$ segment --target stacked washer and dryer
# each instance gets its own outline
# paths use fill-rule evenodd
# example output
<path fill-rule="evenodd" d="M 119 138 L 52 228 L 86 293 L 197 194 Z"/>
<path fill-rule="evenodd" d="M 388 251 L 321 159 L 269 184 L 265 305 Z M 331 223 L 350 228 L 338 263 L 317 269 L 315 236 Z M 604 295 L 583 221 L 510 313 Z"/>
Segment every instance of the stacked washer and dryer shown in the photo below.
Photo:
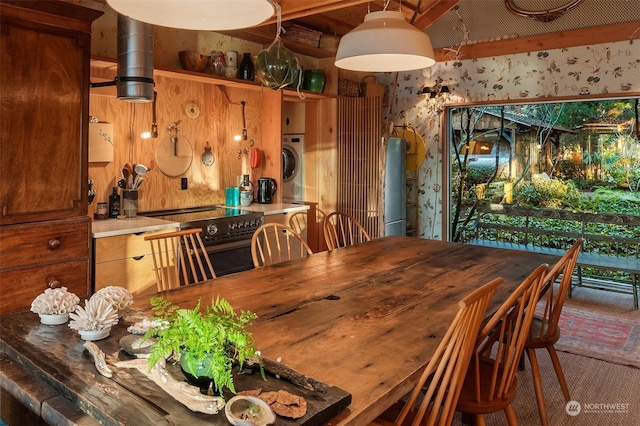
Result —
<path fill-rule="evenodd" d="M 283 202 L 288 203 L 300 203 L 304 202 L 305 193 L 304 174 L 304 134 L 298 133 L 291 133 L 283 135 L 282 154 L 283 158 L 283 177 L 282 190 Z"/>

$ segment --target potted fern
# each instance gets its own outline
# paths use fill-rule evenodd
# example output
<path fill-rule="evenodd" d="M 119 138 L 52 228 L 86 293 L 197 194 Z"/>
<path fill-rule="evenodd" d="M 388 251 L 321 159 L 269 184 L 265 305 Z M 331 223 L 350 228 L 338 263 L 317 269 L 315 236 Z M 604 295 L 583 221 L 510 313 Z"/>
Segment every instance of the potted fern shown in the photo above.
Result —
<path fill-rule="evenodd" d="M 149 359 L 149 368 L 153 367 L 160 359 L 172 356 L 175 362 L 179 359 L 182 370 L 189 382 L 200 387 L 203 391 L 211 386 L 221 397 L 225 387 L 235 394 L 235 390 L 232 373 L 234 365 L 238 365 L 241 370 L 245 362 L 254 358 L 257 354 L 251 333 L 245 328 L 258 316 L 250 311 L 242 311 L 238 316 L 230 303 L 219 296 L 201 311 L 200 299 L 194 309 L 185 309 L 173 304 L 162 297 L 157 296 L 150 299 L 154 314 L 153 320 L 158 321 L 161 325 L 147 331 L 145 338 L 155 337 L 156 341 L 153 345 Z"/>

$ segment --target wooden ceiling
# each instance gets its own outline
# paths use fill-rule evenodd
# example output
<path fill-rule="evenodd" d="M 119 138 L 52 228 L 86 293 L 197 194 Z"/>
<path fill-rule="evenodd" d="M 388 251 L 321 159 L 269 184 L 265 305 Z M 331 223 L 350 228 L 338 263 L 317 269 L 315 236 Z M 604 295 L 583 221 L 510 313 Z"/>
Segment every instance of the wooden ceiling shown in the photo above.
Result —
<path fill-rule="evenodd" d="M 408 22 L 433 37 L 437 61 L 457 59 L 469 59 L 543 50 L 637 39 L 640 35 L 640 2 L 636 0 L 270 0 L 280 4 L 283 26 L 296 24 L 327 34 L 342 36 L 360 24 L 368 12 L 384 10 L 401 11 Z M 521 32 L 522 26 L 533 20 L 510 13 L 503 15 L 509 3 L 526 8 L 538 9 L 542 7 L 552 8 L 573 3 L 578 3 L 567 14 L 540 29 Z M 257 27 L 223 32 L 232 36 L 268 45 L 272 42 L 276 35 L 276 16 Z M 437 37 L 457 31 L 456 27 L 460 14 L 465 15 L 469 21 L 465 23 L 470 31 L 492 29 L 500 33 L 495 35 L 484 35 L 467 44 L 438 41 Z M 311 49 L 303 44 L 297 43 L 296 52 L 316 57 L 332 57 L 334 52 Z M 514 38 L 505 39 L 504 34 L 521 34 Z M 617 13 L 621 5 L 626 7 L 623 13 Z M 614 14 L 604 21 L 601 15 Z M 75 2 L 92 1 L 88 0 L 63 0 Z M 92 0 L 102 3 L 106 0 Z M 591 15 L 585 18 L 585 11 Z M 494 21 L 487 25 L 492 17 Z"/>
<path fill-rule="evenodd" d="M 275 0 L 281 7 L 283 27 L 292 22 L 327 34 L 343 35 L 363 22 L 364 17 L 368 12 L 383 10 L 386 3 L 386 10 L 401 11 L 405 16 L 406 20 L 420 30 L 428 30 L 435 22 L 453 9 L 464 8 L 467 2 L 483 1 L 483 15 L 493 13 L 491 8 L 505 9 L 507 5 L 504 0 Z M 578 25 L 570 19 L 565 19 L 566 25 L 559 30 L 505 40 L 501 39 L 482 41 L 456 49 L 457 59 L 466 59 L 510 54 L 531 51 L 628 40 L 638 33 L 638 21 L 628 16 L 620 16 L 619 22 L 600 24 L 596 20 L 592 23 Z M 276 30 L 276 18 L 274 17 L 258 27 L 249 29 L 226 32 L 227 34 L 250 40 L 267 44 L 273 40 Z M 436 57 L 438 61 L 453 59 L 450 46 L 433 46 L 442 48 L 436 50 Z M 514 32 L 512 28 L 516 23 L 528 20 L 513 14 L 513 22 L 504 22 L 502 26 L 503 34 Z M 575 7 L 584 9 L 592 7 L 595 1 L 605 2 L 610 0 L 579 0 L 583 3 Z M 543 0 L 558 5 L 568 4 L 577 0 Z M 510 3 L 528 5 L 539 0 L 510 0 Z"/>
<path fill-rule="evenodd" d="M 329 34 L 344 35 L 352 29 L 363 22 L 363 18 L 368 12 L 379 11 L 383 10 L 386 2 L 382 0 L 276 0 L 282 11 L 282 21 L 288 21 L 293 20 Z M 404 0 L 400 1 L 390 0 L 385 10 L 396 11 L 402 11 L 407 21 L 422 30 L 426 29 L 441 16 L 458 4 L 462 0 Z M 276 22 L 275 18 L 266 22 L 272 24 Z"/>

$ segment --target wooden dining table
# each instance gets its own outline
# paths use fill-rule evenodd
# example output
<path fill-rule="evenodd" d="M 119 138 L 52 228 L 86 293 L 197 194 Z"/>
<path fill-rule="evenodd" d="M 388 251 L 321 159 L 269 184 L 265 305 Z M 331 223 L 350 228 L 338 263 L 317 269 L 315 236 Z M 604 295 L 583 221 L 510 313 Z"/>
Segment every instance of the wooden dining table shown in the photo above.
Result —
<path fill-rule="evenodd" d="M 496 277 L 502 277 L 505 281 L 498 289 L 488 311 L 495 310 L 528 274 L 542 263 L 552 264 L 559 259 L 554 256 L 513 250 L 505 250 L 408 237 L 386 237 L 355 246 L 315 254 L 305 258 L 223 277 L 161 293 L 165 298 L 183 307 L 193 308 L 200 299 L 204 304 L 219 296 L 229 301 L 236 310 L 251 310 L 259 316 L 249 328 L 263 357 L 276 360 L 305 376 L 346 391 L 351 395 L 351 404 L 327 421 L 329 425 L 366 425 L 413 388 L 458 310 L 458 303 L 465 295 Z M 133 308 L 146 312 L 150 311 L 149 297 L 136 298 Z M 4 325 L 0 316 L 0 328 Z"/>

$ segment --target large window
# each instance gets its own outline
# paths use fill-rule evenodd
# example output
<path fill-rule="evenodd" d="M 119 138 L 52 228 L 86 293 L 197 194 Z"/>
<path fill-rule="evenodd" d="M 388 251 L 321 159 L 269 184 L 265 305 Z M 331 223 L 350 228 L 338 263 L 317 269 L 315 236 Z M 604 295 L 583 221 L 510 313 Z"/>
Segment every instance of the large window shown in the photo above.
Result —
<path fill-rule="evenodd" d="M 455 107 L 447 110 L 450 165 L 450 238 L 456 242 L 460 237 L 460 229 L 468 225 L 479 203 L 498 203 L 517 204 L 536 207 L 561 208 L 584 211 L 624 213 L 640 215 L 640 143 L 639 139 L 638 98 L 602 101 L 493 106 Z"/>

